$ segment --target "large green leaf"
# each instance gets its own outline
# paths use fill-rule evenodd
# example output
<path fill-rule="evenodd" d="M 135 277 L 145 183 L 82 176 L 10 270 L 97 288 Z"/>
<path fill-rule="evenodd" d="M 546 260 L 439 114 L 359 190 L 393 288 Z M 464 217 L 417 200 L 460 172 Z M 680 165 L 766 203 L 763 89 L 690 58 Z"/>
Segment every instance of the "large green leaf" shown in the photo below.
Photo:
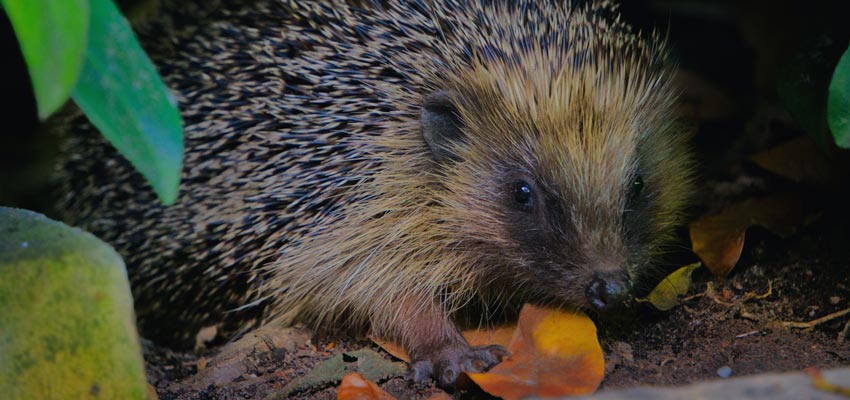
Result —
<path fill-rule="evenodd" d="M 175 104 L 153 65 L 140 46 L 128 23 L 111 0 L 90 0 L 91 14 L 88 44 L 82 73 L 72 97 L 89 119 L 100 131 L 144 176 L 164 203 L 171 204 L 176 200 L 182 166 L 183 146 L 182 122 Z"/>
<path fill-rule="evenodd" d="M 830 83 L 827 107 L 827 117 L 830 129 L 837 145 L 846 149 L 850 148 L 850 47 L 844 53 L 835 69 Z"/>
<path fill-rule="evenodd" d="M 40 118 L 44 119 L 61 107 L 70 96 L 81 70 L 89 20 L 89 0 L 0 0 L 11 22 L 19 42 L 32 81 Z"/>

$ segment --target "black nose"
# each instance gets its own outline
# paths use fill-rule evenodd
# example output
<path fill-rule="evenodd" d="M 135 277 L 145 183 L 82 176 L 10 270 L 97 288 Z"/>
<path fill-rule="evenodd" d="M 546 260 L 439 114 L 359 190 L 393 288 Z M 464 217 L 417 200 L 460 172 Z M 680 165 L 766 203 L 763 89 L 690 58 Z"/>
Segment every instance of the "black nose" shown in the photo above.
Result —
<path fill-rule="evenodd" d="M 623 303 L 628 299 L 629 291 L 629 283 L 624 273 L 595 273 L 590 283 L 587 287 L 586 291 L 588 302 L 591 306 L 598 310 L 606 310 Z"/>

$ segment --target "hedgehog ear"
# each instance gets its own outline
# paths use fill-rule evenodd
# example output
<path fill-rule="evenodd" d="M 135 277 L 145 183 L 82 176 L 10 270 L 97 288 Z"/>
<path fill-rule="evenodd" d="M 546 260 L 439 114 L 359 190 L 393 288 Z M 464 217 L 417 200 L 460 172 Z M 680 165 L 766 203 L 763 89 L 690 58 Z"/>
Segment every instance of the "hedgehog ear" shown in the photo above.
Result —
<path fill-rule="evenodd" d="M 424 100 L 420 116 L 423 135 L 425 141 L 435 158 L 439 161 L 458 158 L 449 148 L 451 143 L 461 139 L 462 135 L 461 129 L 462 125 L 454 100 L 458 96 L 454 93 L 449 91 L 437 91 L 427 96 Z"/>

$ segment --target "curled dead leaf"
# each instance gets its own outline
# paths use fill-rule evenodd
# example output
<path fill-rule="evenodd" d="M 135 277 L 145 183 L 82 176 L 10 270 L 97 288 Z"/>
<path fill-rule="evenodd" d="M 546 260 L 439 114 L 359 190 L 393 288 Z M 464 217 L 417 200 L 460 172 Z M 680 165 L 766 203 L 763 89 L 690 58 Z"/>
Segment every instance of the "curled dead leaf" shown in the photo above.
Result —
<path fill-rule="evenodd" d="M 369 337 L 370 340 L 392 356 L 399 360 L 410 363 L 411 361 L 405 349 L 400 345 L 390 341 L 384 340 L 375 336 L 370 334 Z"/>
<path fill-rule="evenodd" d="M 812 380 L 812 385 L 817 389 L 824 392 L 850 397 L 850 387 L 836 385 L 829 382 L 825 379 L 819 369 L 815 367 L 810 367 L 805 370 Z"/>
<path fill-rule="evenodd" d="M 395 397 L 381 389 L 377 384 L 364 378 L 361 374 L 355 372 L 347 374 L 343 377 L 337 392 L 337 400 L 395 400 Z"/>
<path fill-rule="evenodd" d="M 697 254 L 711 273 L 721 277 L 726 276 L 737 263 L 744 245 L 747 228 L 758 225 L 784 237 L 792 234 L 805 219 L 803 203 L 799 196 L 790 194 L 781 194 L 749 199 L 725 208 L 716 214 L 706 216 L 690 224 L 689 228 L 693 251 Z"/>
<path fill-rule="evenodd" d="M 795 182 L 803 182 L 826 187 L 836 187 L 845 183 L 850 165 L 850 161 L 839 153 L 820 146 L 813 139 L 811 135 L 804 135 L 753 155 L 750 159 L 760 167 L 772 173 L 786 178 Z"/>
<path fill-rule="evenodd" d="M 511 353 L 511 357 L 486 373 L 463 373 L 459 379 L 459 386 L 464 389 L 463 382 L 473 382 L 490 394 L 506 399 L 514 399 L 532 395 L 544 397 L 586 394 L 595 391 L 604 376 L 604 359 L 593 322 L 584 314 L 539 308 L 526 304 L 521 311 L 517 325 L 464 331 L 463 335 L 472 346 L 497 344 L 507 347 Z M 392 343 L 371 337 L 374 342 L 397 358 L 410 362 L 403 348 Z"/>
<path fill-rule="evenodd" d="M 529 305 L 525 305 L 520 314 L 516 330 L 508 347 L 511 357 L 485 373 L 466 373 L 465 375 L 488 393 L 506 399 L 517 399 L 532 395 L 546 397 L 577 395 L 591 393 L 599 386 L 604 374 L 604 359 L 593 322 L 585 314 L 544 309 Z"/>

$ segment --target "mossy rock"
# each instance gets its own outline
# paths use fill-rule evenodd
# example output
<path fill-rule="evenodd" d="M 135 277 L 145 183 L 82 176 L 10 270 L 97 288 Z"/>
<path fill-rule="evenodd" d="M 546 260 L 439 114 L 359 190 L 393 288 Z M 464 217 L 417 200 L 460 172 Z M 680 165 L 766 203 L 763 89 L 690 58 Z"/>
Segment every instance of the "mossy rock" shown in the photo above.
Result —
<path fill-rule="evenodd" d="M 147 399 L 144 366 L 137 334 L 131 294 L 123 261 L 113 249 L 92 235 L 32 212 L 0 207 L 0 397 L 6 399 Z"/>

